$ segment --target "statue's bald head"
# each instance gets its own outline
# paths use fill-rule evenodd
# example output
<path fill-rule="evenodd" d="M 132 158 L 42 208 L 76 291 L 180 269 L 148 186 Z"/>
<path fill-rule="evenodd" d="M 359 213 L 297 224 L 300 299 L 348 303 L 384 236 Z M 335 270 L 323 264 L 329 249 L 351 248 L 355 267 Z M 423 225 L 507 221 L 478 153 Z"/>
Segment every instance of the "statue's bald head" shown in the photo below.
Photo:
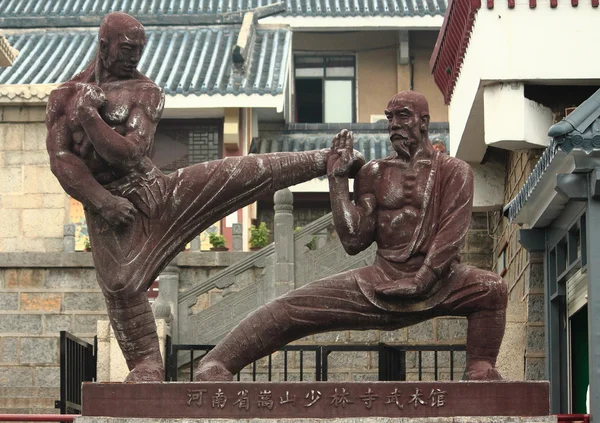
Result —
<path fill-rule="evenodd" d="M 98 35 L 99 42 L 104 39 L 109 42 L 115 39 L 121 34 L 129 38 L 136 37 L 142 37 L 145 44 L 145 31 L 143 25 L 133 17 L 123 12 L 112 12 L 104 17 L 101 24 Z"/>
<path fill-rule="evenodd" d="M 388 105 L 388 109 L 402 105 L 403 106 L 411 106 L 415 113 L 419 114 L 421 117 L 425 116 L 429 116 L 429 106 L 427 100 L 424 95 L 418 92 L 414 91 L 403 91 L 396 94 L 389 100 Z"/>
<path fill-rule="evenodd" d="M 100 27 L 98 36 L 99 40 L 99 50 L 98 57 L 100 61 L 99 65 L 110 75 L 119 79 L 129 79 L 133 77 L 142 54 L 146 42 L 146 38 L 144 28 L 141 23 L 131 16 L 121 12 L 114 12 L 105 16 Z"/>

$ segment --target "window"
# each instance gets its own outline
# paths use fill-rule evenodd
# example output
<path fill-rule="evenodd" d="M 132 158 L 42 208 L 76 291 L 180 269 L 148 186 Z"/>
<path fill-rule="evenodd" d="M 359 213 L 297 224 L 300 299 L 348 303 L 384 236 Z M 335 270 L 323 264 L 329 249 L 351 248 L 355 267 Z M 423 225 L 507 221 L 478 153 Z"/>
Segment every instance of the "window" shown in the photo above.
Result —
<path fill-rule="evenodd" d="M 193 164 L 204 162 L 221 158 L 222 146 L 222 121 L 212 120 L 164 120 L 159 123 L 155 136 L 153 161 L 163 172 L 168 173 Z"/>
<path fill-rule="evenodd" d="M 296 119 L 297 123 L 351 123 L 355 121 L 355 56 L 295 56 L 295 83 Z"/>

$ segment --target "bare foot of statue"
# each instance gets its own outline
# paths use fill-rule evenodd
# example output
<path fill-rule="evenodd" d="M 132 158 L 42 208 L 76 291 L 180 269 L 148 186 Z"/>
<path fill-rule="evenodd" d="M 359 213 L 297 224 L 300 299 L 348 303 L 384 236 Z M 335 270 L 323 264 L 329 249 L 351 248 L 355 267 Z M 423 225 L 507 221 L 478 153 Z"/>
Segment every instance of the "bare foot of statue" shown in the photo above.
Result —
<path fill-rule="evenodd" d="M 214 361 L 209 361 L 200 365 L 195 374 L 195 381 L 233 381 L 233 375 L 225 367 L 221 362 L 212 360 Z"/>
<path fill-rule="evenodd" d="M 164 368 L 160 354 L 158 356 L 154 355 L 143 360 L 132 369 L 126 378 L 124 382 L 160 382 L 165 380 L 165 373 Z"/>
<path fill-rule="evenodd" d="M 471 381 L 484 380 L 488 381 L 493 380 L 502 380 L 504 379 L 498 370 L 489 363 L 485 361 L 476 361 L 478 362 L 471 363 L 467 365 L 466 379 Z"/>

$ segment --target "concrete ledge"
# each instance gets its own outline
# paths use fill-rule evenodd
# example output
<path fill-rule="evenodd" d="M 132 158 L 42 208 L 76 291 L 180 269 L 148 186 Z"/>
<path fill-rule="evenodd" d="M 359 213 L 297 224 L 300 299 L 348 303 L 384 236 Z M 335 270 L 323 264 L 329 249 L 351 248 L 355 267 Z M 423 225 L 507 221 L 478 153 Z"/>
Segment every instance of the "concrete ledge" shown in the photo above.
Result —
<path fill-rule="evenodd" d="M 92 254 L 88 252 L 58 252 L 46 253 L 24 252 L 11 252 L 7 253 L 0 253 L 0 268 L 95 268 L 94 264 Z M 177 258 L 177 264 L 182 267 L 226 267 L 244 259 L 254 252 L 218 252 L 210 251 L 208 252 L 188 252 L 180 253 Z"/>
<path fill-rule="evenodd" d="M 50 268 L 54 267 L 77 268 L 93 268 L 94 265 L 91 253 L 83 252 L 68 252 L 46 253 L 34 253 L 26 252 L 24 253 L 0 253 L 0 268 Z"/>
<path fill-rule="evenodd" d="M 162 419 L 140 418 L 121 418 L 99 417 L 79 417 L 74 419 L 75 423 L 189 423 L 282 423 L 324 423 L 328 421 L 339 423 L 557 423 L 557 416 L 525 417 L 514 417 L 490 416 L 488 417 L 451 417 L 429 418 L 397 418 L 379 417 L 357 418 L 346 418 L 324 419 L 315 418 L 311 419 L 296 418 L 284 419 L 224 419 L 202 418 L 192 419 L 188 418 L 182 419 Z"/>

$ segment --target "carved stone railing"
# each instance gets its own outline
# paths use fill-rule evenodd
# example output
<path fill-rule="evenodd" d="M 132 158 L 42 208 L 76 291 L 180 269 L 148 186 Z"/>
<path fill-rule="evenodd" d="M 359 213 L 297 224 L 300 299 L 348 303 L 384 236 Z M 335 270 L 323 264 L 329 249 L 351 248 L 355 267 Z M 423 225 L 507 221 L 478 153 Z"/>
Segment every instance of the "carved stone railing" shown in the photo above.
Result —
<path fill-rule="evenodd" d="M 221 271 L 202 283 L 180 294 L 179 303 L 179 343 L 213 344 L 219 341 L 236 324 L 258 307 L 290 290 L 315 280 L 347 270 L 373 263 L 375 249 L 374 245 L 356 256 L 349 256 L 344 250 L 334 230 L 331 214 L 326 215 L 294 232 L 293 223 L 293 197 L 289 190 L 280 190 L 275 195 L 274 237 L 275 242 L 243 260 Z M 222 289 L 222 299 L 201 310 L 193 310 L 199 297 L 215 288 Z M 306 247 L 310 242 L 311 248 Z"/>

